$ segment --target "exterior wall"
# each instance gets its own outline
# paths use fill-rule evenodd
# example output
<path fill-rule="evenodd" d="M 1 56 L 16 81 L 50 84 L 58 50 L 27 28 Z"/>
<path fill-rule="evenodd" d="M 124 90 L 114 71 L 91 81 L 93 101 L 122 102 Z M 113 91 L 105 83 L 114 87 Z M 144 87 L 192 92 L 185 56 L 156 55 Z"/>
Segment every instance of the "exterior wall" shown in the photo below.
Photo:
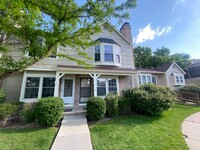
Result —
<path fill-rule="evenodd" d="M 134 63 L 133 50 L 131 45 L 115 31 L 113 30 L 107 29 L 102 26 L 102 32 L 93 36 L 92 35 L 92 40 L 95 40 L 101 37 L 105 38 L 112 39 L 117 42 L 120 46 L 121 50 L 121 66 L 119 67 L 126 68 L 135 68 Z M 29 68 L 32 69 L 36 68 L 45 69 L 50 69 L 54 70 L 57 65 L 72 65 L 74 66 L 79 65 L 76 62 L 65 58 L 46 58 L 42 60 L 41 60 Z M 79 59 L 83 59 L 82 57 L 78 56 L 78 53 L 74 50 L 69 47 L 59 47 L 58 49 L 59 53 L 69 54 L 70 56 L 75 57 Z M 83 51 L 87 53 L 89 57 L 94 58 L 94 47 L 91 47 Z M 94 61 L 88 61 L 88 63 L 94 63 Z"/>
<path fill-rule="evenodd" d="M 3 84 L 3 89 L 5 90 L 7 98 L 6 97 L 6 102 L 18 102 L 20 98 L 21 84 L 22 86 L 23 73 L 18 74 L 13 76 L 7 77 L 8 78 L 4 79 Z"/>
<path fill-rule="evenodd" d="M 184 73 L 175 65 L 174 65 L 170 67 L 166 73 L 167 81 L 167 83 L 168 87 L 172 89 L 172 90 L 176 90 L 180 88 L 182 86 L 186 84 L 184 83 L 181 85 L 175 85 L 175 79 L 173 74 L 176 73 L 183 75 L 184 78 Z"/>
<path fill-rule="evenodd" d="M 161 74 L 163 75 L 155 75 L 157 80 L 157 85 L 162 86 L 167 86 L 166 78 L 165 74 Z M 153 74 L 153 76 L 154 76 L 154 75 Z"/>
<path fill-rule="evenodd" d="M 197 78 L 190 78 L 186 79 L 186 84 L 200 84 L 200 77 L 195 77 Z"/>
<path fill-rule="evenodd" d="M 131 76 L 118 76 L 119 86 L 119 95 L 122 96 L 122 91 L 129 88 L 132 88 L 132 81 Z"/>

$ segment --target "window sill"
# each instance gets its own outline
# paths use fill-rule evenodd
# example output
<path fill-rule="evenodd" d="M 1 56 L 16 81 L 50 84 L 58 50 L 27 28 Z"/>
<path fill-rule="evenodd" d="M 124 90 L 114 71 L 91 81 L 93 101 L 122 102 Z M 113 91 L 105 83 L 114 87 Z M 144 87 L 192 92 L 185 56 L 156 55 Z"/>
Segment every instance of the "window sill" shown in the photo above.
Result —
<path fill-rule="evenodd" d="M 103 65 L 108 66 L 116 66 L 120 67 L 121 65 L 121 63 L 109 62 L 94 62 L 96 66 L 97 65 L 102 66 L 100 65 L 105 66 Z"/>
<path fill-rule="evenodd" d="M 176 86 L 181 86 L 186 84 L 183 83 L 177 83 L 172 85 Z"/>

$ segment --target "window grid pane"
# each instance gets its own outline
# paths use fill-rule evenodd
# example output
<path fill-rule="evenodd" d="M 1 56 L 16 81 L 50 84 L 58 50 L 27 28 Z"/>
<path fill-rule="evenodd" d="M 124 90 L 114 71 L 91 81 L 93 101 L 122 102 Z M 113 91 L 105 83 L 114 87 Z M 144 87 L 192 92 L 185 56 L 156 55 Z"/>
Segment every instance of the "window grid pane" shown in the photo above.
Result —
<path fill-rule="evenodd" d="M 100 45 L 96 45 L 98 46 L 95 46 L 95 61 L 100 61 Z"/>
<path fill-rule="evenodd" d="M 104 79 L 98 79 L 97 82 L 97 96 L 105 96 L 106 94 L 106 80 Z"/>
<path fill-rule="evenodd" d="M 105 45 L 105 50 L 104 57 L 105 61 L 109 62 L 113 62 L 113 47 L 110 45 Z"/>
<path fill-rule="evenodd" d="M 152 83 L 151 78 L 151 76 L 147 76 L 147 81 L 148 83 Z"/>
<path fill-rule="evenodd" d="M 28 77 L 26 82 L 25 93 L 24 98 L 38 98 L 39 85 L 40 79 L 39 77 Z"/>
<path fill-rule="evenodd" d="M 54 90 L 55 82 L 55 78 L 53 77 L 51 78 L 45 78 L 44 77 L 43 82 L 42 97 L 47 97 L 54 96 Z"/>
<path fill-rule="evenodd" d="M 107 89 L 109 89 L 109 93 L 115 93 L 116 95 L 117 91 L 117 86 L 116 79 L 110 79 L 109 81 L 108 79 L 108 84 L 109 88 Z"/>

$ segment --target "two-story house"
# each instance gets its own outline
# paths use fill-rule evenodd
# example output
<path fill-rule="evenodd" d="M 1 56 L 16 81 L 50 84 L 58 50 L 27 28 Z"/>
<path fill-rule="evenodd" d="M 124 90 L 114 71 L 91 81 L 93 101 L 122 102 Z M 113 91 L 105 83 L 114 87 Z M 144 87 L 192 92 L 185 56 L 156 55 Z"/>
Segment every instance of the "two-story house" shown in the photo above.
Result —
<path fill-rule="evenodd" d="M 135 69 L 134 54 L 132 40 L 131 27 L 129 23 L 124 23 L 119 32 L 111 23 L 107 22 L 100 24 L 102 32 L 91 37 L 94 41 L 99 40 L 98 45 L 88 48 L 86 51 L 89 57 L 94 58 L 90 63 L 94 64 L 94 68 L 87 69 L 78 65 L 76 62 L 65 58 L 57 57 L 46 58 L 41 60 L 25 70 L 22 74 L 20 74 L 6 78 L 3 83 L 3 88 L 6 92 L 7 96 L 7 101 L 19 100 L 25 102 L 32 102 L 37 101 L 38 98 L 52 96 L 60 96 L 64 101 L 65 105 L 74 106 L 81 105 L 85 105 L 89 97 L 96 96 L 104 97 L 109 93 L 117 93 L 120 95 L 124 89 L 137 87 L 142 84 L 149 83 L 153 83 L 158 85 L 167 86 L 173 89 L 185 84 L 184 75 L 185 73 L 175 62 L 159 68 L 149 69 Z M 78 57 L 77 52 L 72 50 L 70 47 L 63 47 L 59 46 L 57 49 L 57 53 L 66 53 L 71 56 Z M 15 51 L 11 53 L 15 57 L 19 57 L 22 55 L 20 51 Z M 109 26 L 114 30 L 110 30 Z"/>

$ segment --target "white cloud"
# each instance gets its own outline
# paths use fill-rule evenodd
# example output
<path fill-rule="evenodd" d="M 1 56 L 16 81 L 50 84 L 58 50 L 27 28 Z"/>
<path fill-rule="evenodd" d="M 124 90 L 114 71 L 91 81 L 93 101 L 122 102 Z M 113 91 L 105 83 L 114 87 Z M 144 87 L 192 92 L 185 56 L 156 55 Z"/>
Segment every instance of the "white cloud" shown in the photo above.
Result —
<path fill-rule="evenodd" d="M 185 0 L 176 0 L 174 6 L 173 5 L 172 10 L 173 12 L 176 7 L 178 5 L 185 2 Z"/>
<path fill-rule="evenodd" d="M 147 26 L 142 29 L 137 30 L 139 31 L 139 33 L 136 38 L 133 39 L 133 43 L 139 44 L 137 43 L 142 43 L 148 40 L 152 40 L 156 38 L 154 37 L 158 37 L 164 34 L 166 34 L 171 30 L 171 26 L 164 27 L 160 29 L 160 27 L 155 28 L 157 29 L 152 29 L 151 26 L 150 22 Z"/>

